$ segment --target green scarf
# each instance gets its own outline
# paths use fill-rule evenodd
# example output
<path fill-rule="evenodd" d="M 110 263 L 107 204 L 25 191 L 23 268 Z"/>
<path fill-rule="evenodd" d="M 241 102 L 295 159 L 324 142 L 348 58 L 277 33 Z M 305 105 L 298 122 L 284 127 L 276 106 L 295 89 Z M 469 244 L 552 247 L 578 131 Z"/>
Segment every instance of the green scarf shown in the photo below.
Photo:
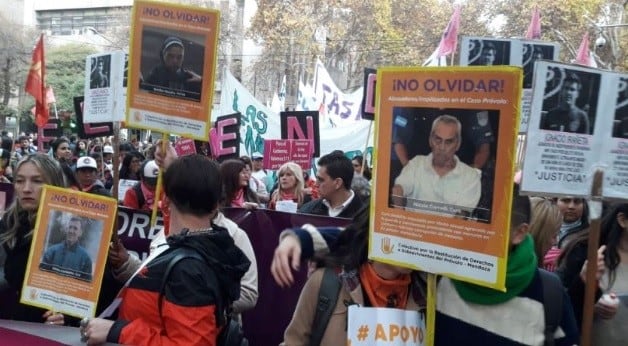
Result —
<path fill-rule="evenodd" d="M 491 305 L 503 303 L 518 295 L 528 287 L 532 280 L 536 271 L 537 261 L 534 249 L 534 243 L 532 237 L 528 234 L 524 240 L 510 252 L 507 265 L 506 284 L 506 292 L 499 291 L 494 289 L 456 280 L 451 280 L 459 295 L 467 302 L 484 305 Z"/>

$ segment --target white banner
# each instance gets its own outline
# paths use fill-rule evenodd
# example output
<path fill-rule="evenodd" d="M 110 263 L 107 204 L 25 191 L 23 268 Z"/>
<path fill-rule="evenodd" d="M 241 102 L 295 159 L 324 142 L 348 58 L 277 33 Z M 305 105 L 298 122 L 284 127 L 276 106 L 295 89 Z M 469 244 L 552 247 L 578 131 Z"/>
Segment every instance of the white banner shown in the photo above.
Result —
<path fill-rule="evenodd" d="M 350 94 L 343 93 L 336 85 L 332 79 L 321 61 L 317 60 L 315 81 L 314 86 L 314 92 L 316 99 L 317 109 L 320 113 L 321 124 L 328 124 L 332 127 L 336 127 L 351 126 L 357 122 L 361 121 L 361 104 L 363 93 L 363 87 L 361 87 Z"/>
<path fill-rule="evenodd" d="M 227 71 L 224 77 L 221 95 L 220 112 L 212 112 L 214 122 L 217 116 L 231 114 L 239 111 L 242 115 L 240 128 L 241 140 L 240 155 L 250 155 L 255 152 L 263 152 L 264 139 L 281 139 L 281 131 L 279 114 L 274 112 L 257 99 Z M 353 121 L 350 123 L 346 121 L 334 127 L 328 124 L 324 124 L 321 119 L 320 131 L 321 143 L 321 154 L 324 155 L 334 150 L 342 150 L 346 152 L 357 151 L 364 151 L 371 122 L 366 120 Z M 356 100 L 355 106 L 358 111 L 361 103 Z M 368 146 L 372 148 L 372 136 Z M 360 88 L 359 93 L 360 101 L 362 92 Z"/>
<path fill-rule="evenodd" d="M 394 345 L 424 345 L 426 329 L 425 324 L 425 315 L 417 311 L 388 308 L 375 308 L 361 307 L 358 305 L 350 305 L 348 309 L 348 322 L 347 331 L 348 345 L 354 346 L 363 345 L 373 346 Z"/>
<path fill-rule="evenodd" d="M 125 117 L 126 99 L 126 84 L 125 79 L 127 55 L 121 51 L 114 51 L 101 54 L 89 55 L 86 59 L 84 93 L 84 98 L 83 123 L 89 123 L 123 121 Z"/>

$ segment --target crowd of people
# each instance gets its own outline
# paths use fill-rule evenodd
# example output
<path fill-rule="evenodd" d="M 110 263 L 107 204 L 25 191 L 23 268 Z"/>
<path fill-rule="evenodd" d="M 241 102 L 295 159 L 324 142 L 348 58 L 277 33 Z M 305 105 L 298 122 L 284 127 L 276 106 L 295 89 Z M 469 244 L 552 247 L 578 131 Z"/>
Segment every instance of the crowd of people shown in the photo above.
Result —
<path fill-rule="evenodd" d="M 111 243 L 96 312 L 103 317 L 84 320 L 79 331 L 88 344 L 114 343 L 147 345 L 151 344 L 212 345 L 235 323 L 241 322 L 240 313 L 254 308 L 259 297 L 258 275 L 267 275 L 269 268 L 258 268 L 253 247 L 245 231 L 223 214 L 222 208 L 280 209 L 290 206 L 298 213 L 353 219 L 346 229 L 310 226 L 283 231 L 270 270 L 278 286 L 294 285 L 294 271 L 303 260 L 316 259 L 318 267 L 309 277 L 284 336 L 284 345 L 338 345 L 347 342 L 347 304 L 425 311 L 427 295 L 425 273 L 368 259 L 368 241 L 371 170 L 363 156 L 349 157 L 339 150 L 321 156 L 316 163 L 314 178 L 295 162 L 286 162 L 275 172 L 263 169 L 261 152 L 219 163 L 201 154 L 178 157 L 171 142 L 158 143 L 141 151 L 129 141 L 119 144 L 119 178 L 137 181 L 120 198 L 120 205 L 139 210 L 152 210 L 156 202 L 165 219 L 164 228 L 151 243 L 149 256 L 143 262 L 118 241 Z M 586 200 L 567 197 L 547 198 L 522 196 L 514 185 L 505 293 L 448 278 L 440 278 L 437 287 L 435 344 L 543 345 L 549 337 L 558 345 L 578 345 L 582 320 L 590 219 Z M 4 180 L 13 184 L 16 196 L 0 220 L 0 245 L 5 253 L 4 272 L 5 285 L 0 287 L 0 319 L 79 326 L 79 319 L 19 302 L 43 184 L 47 184 L 105 196 L 112 196 L 113 146 L 107 138 L 88 140 L 61 137 L 51 142 L 49 153 L 37 153 L 27 134 L 6 146 L 4 137 L 0 154 Z M 607 298 L 625 297 L 628 287 L 628 203 L 608 205 L 603 216 L 597 262 L 595 308 L 593 331 L 594 345 L 622 345 L 628 337 L 623 326 L 628 319 L 624 306 Z M 79 219 L 67 222 L 64 241 L 46 250 L 46 263 L 59 266 L 68 261 L 90 275 L 92 263 L 84 259 L 84 249 L 70 257 L 58 257 L 61 252 L 80 249 L 83 226 Z M 336 311 L 321 331 L 315 331 L 316 300 L 328 267 L 339 284 Z M 441 117 L 433 130 L 433 157 L 443 151 L 457 152 L 460 124 L 453 118 Z M 545 313 L 547 289 L 563 300 L 559 308 L 559 323 L 548 334 Z M 404 169 L 391 188 L 402 188 L 396 195 L 402 196 L 413 186 L 412 175 Z M 163 197 L 156 200 L 157 176 L 163 173 Z M 549 285 L 547 275 L 557 281 L 558 286 Z"/>

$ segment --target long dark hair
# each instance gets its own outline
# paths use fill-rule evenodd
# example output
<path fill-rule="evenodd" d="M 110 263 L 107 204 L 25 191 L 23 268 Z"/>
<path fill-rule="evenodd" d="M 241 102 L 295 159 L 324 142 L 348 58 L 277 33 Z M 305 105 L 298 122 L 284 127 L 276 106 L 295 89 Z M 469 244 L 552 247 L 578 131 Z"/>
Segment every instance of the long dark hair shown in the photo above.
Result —
<path fill-rule="evenodd" d="M 240 173 L 246 168 L 246 164 L 241 159 L 230 159 L 221 163 L 220 170 L 223 182 L 223 204 L 225 207 L 229 207 L 239 191 L 242 187 L 240 185 Z M 244 189 L 244 197 L 245 201 L 250 202 L 260 203 L 260 202 L 255 192 L 247 185 Z"/>
<path fill-rule="evenodd" d="M 336 242 L 335 247 L 324 259 L 325 266 L 335 268 L 340 267 L 347 271 L 359 269 L 361 265 L 368 261 L 368 244 L 369 222 L 369 205 L 368 203 L 355 214 L 352 222 L 339 236 Z"/>
<path fill-rule="evenodd" d="M 618 203 L 610 206 L 609 210 L 605 213 L 601 221 L 599 245 L 606 245 L 606 249 L 604 253 L 604 259 L 605 265 L 608 269 L 608 275 L 609 279 L 608 284 L 611 288 L 616 278 L 616 270 L 620 263 L 621 259 L 618 250 L 623 233 L 626 232 L 616 219 L 621 212 L 628 221 L 628 203 Z M 573 249 L 588 242 L 589 230 L 581 232 L 568 243 L 561 253 L 557 261 L 560 266 L 569 255 Z"/>

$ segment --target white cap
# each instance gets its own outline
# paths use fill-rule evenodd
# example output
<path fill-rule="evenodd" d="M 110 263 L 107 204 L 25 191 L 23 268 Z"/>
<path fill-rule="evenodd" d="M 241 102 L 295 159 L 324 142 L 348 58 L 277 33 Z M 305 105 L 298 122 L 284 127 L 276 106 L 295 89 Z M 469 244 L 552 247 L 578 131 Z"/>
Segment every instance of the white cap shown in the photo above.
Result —
<path fill-rule="evenodd" d="M 103 153 L 109 153 L 113 154 L 114 153 L 113 148 L 113 147 L 109 145 L 105 145 L 103 149 Z"/>
<path fill-rule="evenodd" d="M 158 165 L 156 164 L 154 160 L 151 160 L 145 163 L 143 170 L 143 174 L 144 178 L 156 178 L 158 177 L 159 169 Z"/>
<path fill-rule="evenodd" d="M 77 169 L 86 168 L 92 168 L 96 170 L 97 169 L 97 165 L 96 160 L 88 156 L 83 156 L 85 157 L 81 157 L 77 160 L 76 167 Z"/>

